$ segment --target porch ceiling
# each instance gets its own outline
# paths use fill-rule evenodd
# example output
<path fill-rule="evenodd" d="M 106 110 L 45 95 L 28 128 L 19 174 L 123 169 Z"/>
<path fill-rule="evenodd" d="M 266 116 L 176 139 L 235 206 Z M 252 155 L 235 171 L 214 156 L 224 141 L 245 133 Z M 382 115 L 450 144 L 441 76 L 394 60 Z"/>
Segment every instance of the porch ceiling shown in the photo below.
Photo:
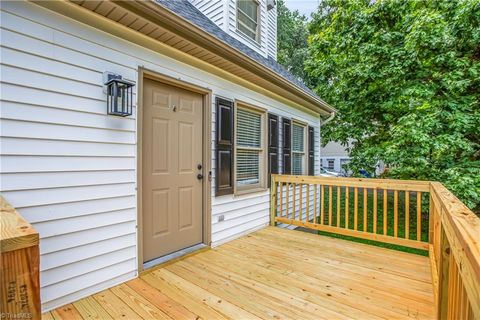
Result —
<path fill-rule="evenodd" d="M 182 259 L 165 264 L 144 273 L 139 278 L 47 313 L 43 317 L 59 319 L 84 318 L 172 319 L 187 318 L 217 319 L 222 318 L 245 319 L 287 318 L 298 319 L 341 319 L 354 318 L 358 319 L 403 318 L 434 319 L 434 307 L 429 258 L 420 256 L 291 230 L 269 227 L 214 249 L 200 252 Z"/>

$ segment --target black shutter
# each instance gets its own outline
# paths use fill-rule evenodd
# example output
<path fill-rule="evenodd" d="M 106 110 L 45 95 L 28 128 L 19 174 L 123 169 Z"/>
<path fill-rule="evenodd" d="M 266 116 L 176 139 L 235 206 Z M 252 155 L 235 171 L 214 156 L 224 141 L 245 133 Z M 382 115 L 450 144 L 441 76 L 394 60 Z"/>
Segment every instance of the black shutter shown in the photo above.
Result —
<path fill-rule="evenodd" d="M 278 115 L 268 114 L 268 172 L 268 185 L 270 188 L 271 174 L 278 174 L 278 163 L 279 157 L 278 159 L 279 143 L 279 126 L 278 119 L 279 121 Z"/>
<path fill-rule="evenodd" d="M 308 175 L 314 175 L 314 159 L 315 161 L 314 152 L 314 128 L 310 126 L 308 126 Z"/>
<path fill-rule="evenodd" d="M 292 120 L 283 118 L 283 170 L 283 174 L 291 174 L 291 121 Z"/>
<path fill-rule="evenodd" d="M 216 98 L 216 180 L 216 196 L 224 195 L 233 193 L 233 184 L 234 144 L 234 102 L 220 98 Z"/>

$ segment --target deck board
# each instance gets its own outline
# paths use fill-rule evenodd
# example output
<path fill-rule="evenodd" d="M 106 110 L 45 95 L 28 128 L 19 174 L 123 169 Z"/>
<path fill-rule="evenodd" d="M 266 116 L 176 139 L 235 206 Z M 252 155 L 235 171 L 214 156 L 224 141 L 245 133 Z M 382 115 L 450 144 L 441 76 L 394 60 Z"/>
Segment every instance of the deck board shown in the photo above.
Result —
<path fill-rule="evenodd" d="M 104 317 L 141 319 L 292 319 L 434 319 L 433 293 L 430 273 L 429 258 L 323 236 L 269 227 L 214 249 L 203 251 L 155 268 L 143 274 L 139 278 L 44 314 L 45 319 L 67 319 L 73 316 L 86 319 L 100 319 Z"/>

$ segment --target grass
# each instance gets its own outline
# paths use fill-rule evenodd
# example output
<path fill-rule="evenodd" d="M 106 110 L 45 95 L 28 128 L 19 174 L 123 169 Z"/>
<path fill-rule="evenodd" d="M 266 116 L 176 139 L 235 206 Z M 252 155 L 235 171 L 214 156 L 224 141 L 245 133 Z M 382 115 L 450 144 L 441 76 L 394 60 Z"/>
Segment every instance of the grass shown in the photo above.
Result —
<path fill-rule="evenodd" d="M 373 206 L 374 200 L 373 189 L 358 188 L 358 213 L 357 230 L 373 233 L 374 226 L 373 222 L 374 214 Z M 385 200 L 383 190 L 378 190 L 377 197 L 377 229 L 375 233 L 379 234 L 383 234 L 384 222 L 384 202 L 387 201 L 387 219 L 386 223 L 387 235 L 394 236 L 394 191 L 388 191 Z M 332 187 L 332 221 L 331 225 L 336 227 L 345 228 L 346 187 Z M 318 234 L 373 245 L 397 250 L 421 255 L 428 256 L 428 251 L 374 241 L 322 231 L 318 231 Z M 417 240 L 417 192 L 409 192 L 409 239 Z M 398 191 L 398 221 L 397 236 L 401 238 L 405 238 L 406 232 L 406 210 L 405 206 L 406 192 L 402 191 Z M 421 221 L 421 241 L 428 241 L 428 206 L 429 197 L 427 193 L 422 193 L 421 202 L 422 201 L 420 223 Z M 354 230 L 354 188 L 349 188 L 349 200 L 348 229 Z M 324 219 L 323 223 L 328 225 L 329 209 L 330 188 L 326 186 L 324 198 Z M 364 192 L 367 192 L 367 202 L 366 227 L 364 231 Z M 340 201 L 340 224 L 337 226 L 338 208 L 337 193 L 341 192 Z M 320 223 L 321 217 L 318 217 L 317 223 Z M 317 207 L 317 214 L 320 211 Z"/>

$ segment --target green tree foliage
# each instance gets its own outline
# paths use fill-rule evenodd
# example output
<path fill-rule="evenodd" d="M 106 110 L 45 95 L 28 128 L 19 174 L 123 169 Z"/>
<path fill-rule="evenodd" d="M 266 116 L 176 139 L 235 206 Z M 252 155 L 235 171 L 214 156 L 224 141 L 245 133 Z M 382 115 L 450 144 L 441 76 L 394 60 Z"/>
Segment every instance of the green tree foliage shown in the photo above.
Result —
<path fill-rule="evenodd" d="M 277 61 L 281 64 L 294 75 L 303 80 L 307 78 L 304 69 L 304 62 L 307 57 L 307 38 L 308 40 L 307 18 L 296 10 L 291 12 L 285 5 L 283 0 L 279 0 L 277 3 Z"/>
<path fill-rule="evenodd" d="M 346 142 L 349 137 L 356 140 L 351 151 L 352 161 L 350 167 L 355 172 L 362 168 L 373 173 L 377 160 L 382 160 L 390 167 L 385 176 L 394 178 L 432 180 L 441 181 L 472 209 L 479 211 L 480 198 L 480 0 L 385 1 L 379 0 L 323 0 L 310 25 L 309 56 L 305 64 L 310 83 L 320 96 L 338 109 L 339 113 L 334 121 L 322 128 L 323 143 L 330 141 Z"/>

